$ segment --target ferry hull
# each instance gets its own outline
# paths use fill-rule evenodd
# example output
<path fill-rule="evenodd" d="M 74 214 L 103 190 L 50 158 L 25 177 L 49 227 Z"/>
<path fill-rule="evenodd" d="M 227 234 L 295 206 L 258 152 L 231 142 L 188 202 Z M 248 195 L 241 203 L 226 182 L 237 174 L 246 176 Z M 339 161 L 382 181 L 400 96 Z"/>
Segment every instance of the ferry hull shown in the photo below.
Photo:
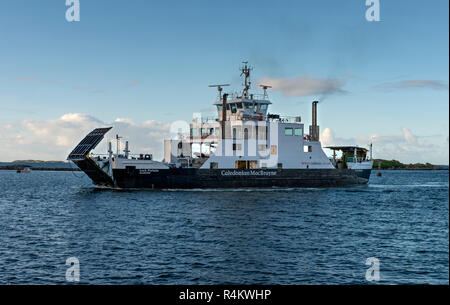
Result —
<path fill-rule="evenodd" d="M 275 187 L 336 187 L 362 185 L 367 184 L 370 176 L 371 170 L 328 169 L 276 169 L 237 170 L 181 168 L 173 168 L 175 169 L 150 170 L 128 169 L 113 169 L 114 177 L 115 187 L 122 188 L 181 189 L 206 188 L 242 188 Z"/>

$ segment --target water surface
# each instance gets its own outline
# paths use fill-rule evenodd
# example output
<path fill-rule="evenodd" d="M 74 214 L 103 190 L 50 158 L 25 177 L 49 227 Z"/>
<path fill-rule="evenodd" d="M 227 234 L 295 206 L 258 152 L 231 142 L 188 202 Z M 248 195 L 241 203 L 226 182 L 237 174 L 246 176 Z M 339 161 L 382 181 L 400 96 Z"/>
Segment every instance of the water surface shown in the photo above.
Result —
<path fill-rule="evenodd" d="M 135 191 L 100 190 L 95 188 L 84 174 L 68 172 L 33 172 L 29 174 L 18 174 L 13 171 L 0 171 L 0 284 L 52 284 L 65 283 L 66 258 L 77 257 L 80 262 L 81 283 L 90 284 L 366 284 L 366 258 L 375 257 L 380 261 L 380 284 L 449 284 L 449 213 L 448 209 L 449 181 L 448 171 L 382 171 L 382 178 L 372 174 L 369 186 L 348 188 L 272 189 L 245 190 Z"/>

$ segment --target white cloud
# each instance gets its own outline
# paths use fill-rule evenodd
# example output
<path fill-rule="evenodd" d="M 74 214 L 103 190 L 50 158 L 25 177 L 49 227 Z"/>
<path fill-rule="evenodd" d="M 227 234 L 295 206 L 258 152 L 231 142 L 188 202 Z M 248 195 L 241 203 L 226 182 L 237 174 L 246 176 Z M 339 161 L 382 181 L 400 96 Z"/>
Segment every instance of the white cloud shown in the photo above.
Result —
<path fill-rule="evenodd" d="M 107 123 L 89 115 L 77 113 L 70 113 L 53 120 L 33 120 L 27 119 L 6 124 L 0 126 L 0 161 L 9 161 L 21 159 L 60 160 L 65 160 L 70 151 L 77 145 L 85 135 L 94 129 L 100 127 L 113 126 L 113 129 L 107 134 L 107 138 L 113 139 L 117 133 L 124 137 L 123 140 L 129 140 L 132 153 L 152 153 L 156 160 L 162 159 L 163 139 L 169 136 L 170 124 L 166 124 L 155 121 L 146 121 L 138 124 L 130 119 L 117 118 L 113 123 Z M 106 153 L 106 141 L 104 140 L 96 150 L 99 153 Z"/>
<path fill-rule="evenodd" d="M 378 88 L 391 89 L 391 90 L 396 89 L 415 89 L 420 88 L 424 89 L 443 90 L 448 90 L 449 88 L 448 84 L 438 80 L 404 80 L 402 81 L 385 83 L 377 86 Z"/>
<path fill-rule="evenodd" d="M 107 140 L 113 140 L 116 134 L 123 136 L 122 142 L 128 140 L 132 153 L 152 153 L 155 160 L 161 160 L 163 156 L 163 140 L 169 137 L 171 124 L 150 120 L 142 122 L 136 122 L 129 118 L 117 118 L 111 123 L 104 122 L 92 116 L 79 113 L 70 113 L 53 120 L 32 120 L 28 119 L 0 125 L 0 161 L 10 161 L 20 159 L 65 160 L 70 151 L 79 143 L 84 136 L 95 128 L 113 126 L 112 130 L 107 134 Z M 429 162 L 436 164 L 448 164 L 449 144 L 448 135 L 428 137 L 414 135 L 409 128 L 403 127 L 398 134 L 383 135 L 379 134 L 349 138 L 337 137 L 330 128 L 325 128 L 321 135 L 322 146 L 337 145 L 358 145 L 367 147 L 369 143 L 373 141 L 375 158 L 396 159 L 406 163 Z M 96 153 L 106 153 L 106 142 L 105 140 L 96 148 Z M 179 126 L 174 124 L 173 132 L 177 131 Z M 116 148 L 115 141 L 113 147 Z"/>
<path fill-rule="evenodd" d="M 345 83 L 341 81 L 336 79 L 318 78 L 294 78 L 290 79 L 286 78 L 261 78 L 258 83 L 261 84 L 272 86 L 272 90 L 280 91 L 286 96 L 293 97 L 298 96 L 302 96 L 321 95 L 321 96 L 339 93 L 345 93 L 346 91 L 342 89 Z"/>

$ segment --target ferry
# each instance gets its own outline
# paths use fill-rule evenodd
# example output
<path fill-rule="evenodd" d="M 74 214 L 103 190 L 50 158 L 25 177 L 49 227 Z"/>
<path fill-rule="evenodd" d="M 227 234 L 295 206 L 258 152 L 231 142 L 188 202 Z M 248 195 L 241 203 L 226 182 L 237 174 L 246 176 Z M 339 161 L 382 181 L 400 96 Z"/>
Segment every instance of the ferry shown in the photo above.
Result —
<path fill-rule="evenodd" d="M 195 117 L 185 132 L 180 132 L 175 139 L 164 139 L 164 159 L 160 161 L 153 160 L 152 154 L 130 154 L 128 140 L 123 151 L 119 150 L 120 137 L 116 134 L 117 150 L 113 152 L 111 140 L 109 141 L 107 154 L 97 155 L 90 152 L 103 140 L 105 135 L 112 127 L 97 128 L 91 132 L 72 150 L 67 159 L 75 163 L 97 186 L 126 189 L 137 189 L 142 188 L 159 189 L 250 188 L 283 187 L 337 187 L 363 185 L 368 183 L 373 164 L 371 144 L 369 157 L 368 149 L 357 146 L 335 146 L 325 147 L 333 151 L 333 157 L 327 157 L 321 145 L 317 114 L 318 101 L 312 101 L 312 120 L 307 134 L 301 116 L 285 116 L 269 113 L 270 102 L 267 91 L 272 87 L 265 85 L 260 85 L 263 92 L 259 94 L 252 93 L 250 77 L 252 68 L 244 61 L 240 71 L 243 78 L 243 90 L 235 93 L 222 93 L 229 84 L 210 85 L 218 90 L 218 97 L 214 104 L 218 116 L 212 119 Z"/>

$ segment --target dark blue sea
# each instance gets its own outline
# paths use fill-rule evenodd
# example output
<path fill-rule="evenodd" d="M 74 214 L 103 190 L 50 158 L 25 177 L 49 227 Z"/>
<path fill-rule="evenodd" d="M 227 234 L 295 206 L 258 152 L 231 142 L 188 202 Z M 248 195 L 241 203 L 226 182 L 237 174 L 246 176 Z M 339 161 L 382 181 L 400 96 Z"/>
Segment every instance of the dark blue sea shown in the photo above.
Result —
<path fill-rule="evenodd" d="M 199 190 L 181 191 L 124 191 L 96 189 L 82 172 L 33 172 L 29 174 L 18 174 L 13 171 L 0 171 L 0 284 L 66 284 L 66 258 L 77 257 L 80 265 L 80 283 L 85 284 L 374 284 L 449 284 L 449 171 L 382 171 L 382 178 L 373 173 L 368 186 L 347 188 Z M 379 260 L 380 282 L 366 281 L 366 260 L 371 257 Z"/>

